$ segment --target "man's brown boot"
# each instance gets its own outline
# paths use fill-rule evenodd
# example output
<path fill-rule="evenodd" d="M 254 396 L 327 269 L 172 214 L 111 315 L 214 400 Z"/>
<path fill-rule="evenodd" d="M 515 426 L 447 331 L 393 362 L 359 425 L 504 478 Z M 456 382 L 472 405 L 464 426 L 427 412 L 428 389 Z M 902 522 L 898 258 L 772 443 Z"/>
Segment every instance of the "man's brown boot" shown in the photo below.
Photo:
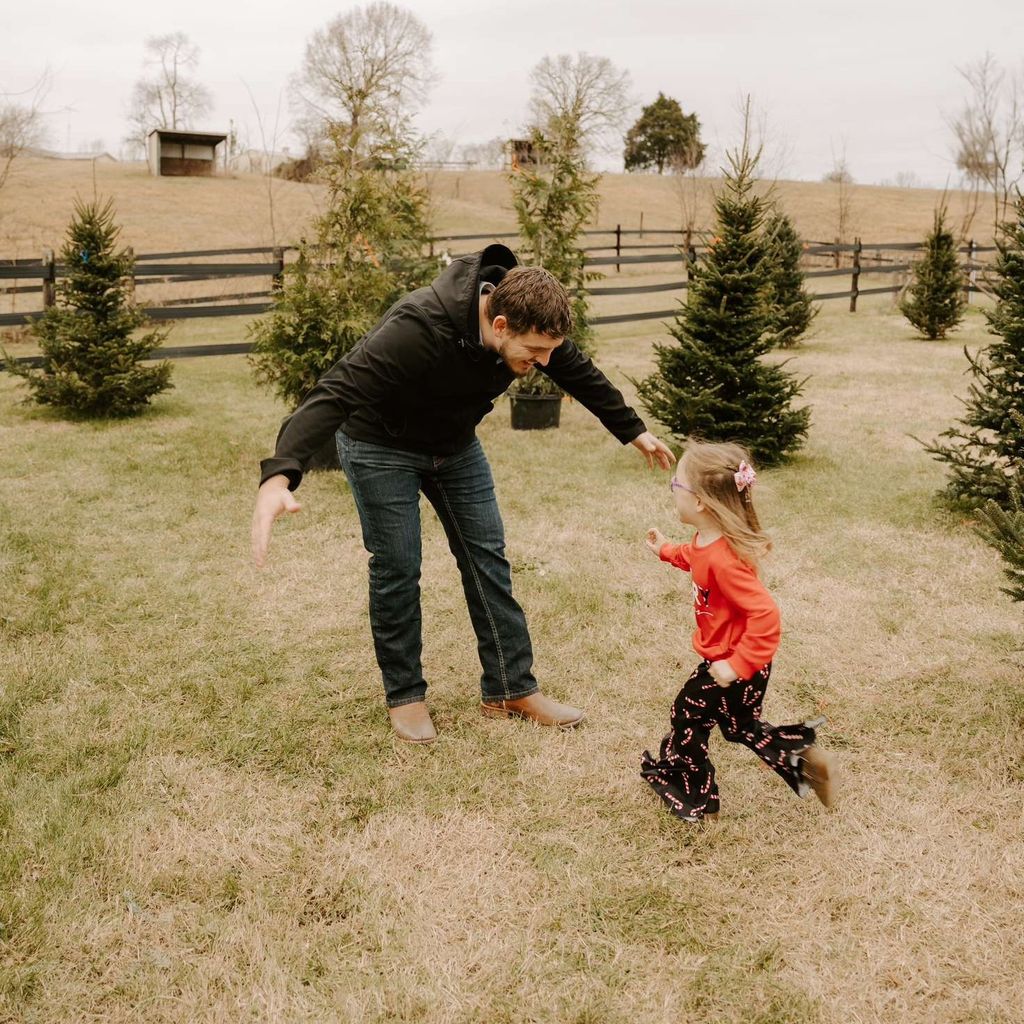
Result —
<path fill-rule="evenodd" d="M 389 714 L 392 726 L 397 737 L 406 742 L 422 744 L 432 743 L 436 738 L 437 734 L 424 701 L 420 701 L 389 708 Z"/>
<path fill-rule="evenodd" d="M 488 717 L 514 717 L 530 720 L 544 726 L 554 726 L 565 729 L 579 725 L 584 720 L 584 711 L 570 706 L 561 704 L 538 692 L 519 699 L 481 702 L 482 713 Z"/>

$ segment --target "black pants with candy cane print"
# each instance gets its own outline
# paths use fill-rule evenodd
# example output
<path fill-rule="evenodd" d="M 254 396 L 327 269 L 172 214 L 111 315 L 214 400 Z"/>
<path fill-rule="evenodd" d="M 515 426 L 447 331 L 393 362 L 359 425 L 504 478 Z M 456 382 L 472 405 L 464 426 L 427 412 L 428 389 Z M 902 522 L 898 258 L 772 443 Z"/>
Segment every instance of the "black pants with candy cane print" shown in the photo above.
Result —
<path fill-rule="evenodd" d="M 800 796 L 805 796 L 809 788 L 803 777 L 799 754 L 815 741 L 815 729 L 803 723 L 775 727 L 761 720 L 761 710 L 771 667 L 770 662 L 748 679 L 738 679 L 727 687 L 718 686 L 709 671 L 710 663 L 704 660 L 687 680 L 672 706 L 670 731 L 662 741 L 658 759 L 645 750 L 641 760 L 641 774 L 676 816 L 690 822 L 719 811 L 719 795 L 714 768 L 708 756 L 708 742 L 711 730 L 717 724 L 726 740 L 747 745 Z"/>

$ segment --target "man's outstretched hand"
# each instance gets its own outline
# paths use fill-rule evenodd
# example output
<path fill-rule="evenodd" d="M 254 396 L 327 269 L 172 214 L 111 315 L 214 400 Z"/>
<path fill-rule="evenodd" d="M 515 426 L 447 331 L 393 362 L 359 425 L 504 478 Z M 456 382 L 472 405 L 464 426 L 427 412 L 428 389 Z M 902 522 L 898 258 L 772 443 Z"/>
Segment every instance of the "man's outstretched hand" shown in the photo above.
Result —
<path fill-rule="evenodd" d="M 296 501 L 288 487 L 288 479 L 285 475 L 279 474 L 269 478 L 260 486 L 253 516 L 251 537 L 252 555 L 255 565 L 260 568 L 264 566 L 269 545 L 273 521 L 284 513 L 295 513 L 300 511 L 301 505 Z"/>
<path fill-rule="evenodd" d="M 630 442 L 644 455 L 649 468 L 653 468 L 656 461 L 664 469 L 670 469 L 676 460 L 671 450 L 659 439 L 650 432 L 645 432 Z"/>

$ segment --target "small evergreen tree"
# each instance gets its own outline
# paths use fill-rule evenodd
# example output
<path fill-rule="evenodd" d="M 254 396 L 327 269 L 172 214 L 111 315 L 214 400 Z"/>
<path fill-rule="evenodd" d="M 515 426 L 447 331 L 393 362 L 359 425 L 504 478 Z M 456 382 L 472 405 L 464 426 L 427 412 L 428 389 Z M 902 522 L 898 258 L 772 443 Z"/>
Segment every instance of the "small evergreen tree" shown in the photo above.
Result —
<path fill-rule="evenodd" d="M 935 211 L 933 229 L 924 242 L 924 255 L 914 269 L 914 279 L 907 296 L 900 304 L 901 311 L 911 324 L 929 339 L 941 339 L 963 319 L 965 305 L 963 276 L 959 263 L 955 238 L 945 225 L 945 209 L 941 207 Z"/>
<path fill-rule="evenodd" d="M 1020 478 L 1010 488 L 1008 506 L 1002 507 L 990 498 L 978 513 L 980 524 L 977 532 L 996 549 L 1004 560 L 1004 573 L 1011 586 L 999 588 L 1015 601 L 1024 602 L 1024 508 Z"/>
<path fill-rule="evenodd" d="M 626 172 L 654 166 L 661 175 L 665 168 L 678 171 L 696 168 L 704 161 L 705 147 L 700 140 L 700 124 L 695 114 L 685 115 L 678 101 L 659 92 L 657 99 L 643 108 L 638 119 L 629 130 L 625 139 L 624 162 Z"/>
<path fill-rule="evenodd" d="M 58 286 L 57 303 L 31 324 L 30 331 L 37 338 L 43 361 L 38 368 L 17 365 L 8 356 L 7 369 L 25 379 L 34 401 L 82 418 L 124 417 L 136 414 L 157 394 L 170 387 L 171 364 L 165 361 L 149 366 L 142 366 L 167 335 L 165 328 L 138 335 L 137 330 L 148 322 L 146 315 L 127 299 L 125 279 L 132 274 L 133 260 L 127 249 L 116 247 L 120 229 L 116 226 L 112 200 L 101 203 L 98 199 L 88 203 L 77 200 L 60 257 L 67 274 Z"/>
<path fill-rule="evenodd" d="M 976 509 L 991 499 L 1002 508 L 1009 507 L 1011 482 L 1024 460 L 1024 423 L 1018 415 L 1024 403 L 1024 195 L 1019 195 L 1015 206 L 1016 220 L 1003 224 L 996 242 L 998 252 L 993 277 L 996 306 L 985 314 L 991 332 L 998 339 L 973 357 L 964 349 L 974 379 L 969 387 L 963 419 L 939 436 L 942 440 L 923 447 L 938 460 L 946 463 L 951 475 L 944 494 L 951 504 Z"/>
<path fill-rule="evenodd" d="M 644 407 L 682 441 L 689 436 L 718 441 L 738 441 L 748 446 L 756 460 L 764 464 L 777 463 L 802 445 L 809 425 L 809 410 L 789 408 L 804 386 L 779 366 L 766 363 L 760 358 L 771 348 L 773 336 L 766 298 L 770 261 L 763 229 L 767 202 L 753 193 L 754 173 L 759 153 L 751 154 L 745 139 L 740 152 L 729 154 L 724 187 L 715 197 L 716 238 L 702 261 L 692 270 L 688 304 L 681 305 L 672 331 L 676 344 L 655 344 L 657 371 L 636 384 Z"/>
<path fill-rule="evenodd" d="M 599 203 L 598 184 L 600 176 L 587 170 L 578 119 L 570 115 L 553 115 L 545 126 L 531 128 L 530 139 L 538 163 L 511 171 L 509 178 L 522 244 L 521 253 L 525 263 L 545 267 L 572 295 L 573 340 L 585 354 L 592 354 L 594 331 L 590 324 L 587 284 L 599 275 L 586 270 L 586 255 L 580 243 L 585 225 L 592 217 Z M 561 390 L 544 374 L 534 370 L 513 384 L 514 391 L 535 394 L 560 394 Z"/>
<path fill-rule="evenodd" d="M 375 141 L 361 154 L 353 153 L 349 126 L 338 126 L 331 134 L 333 149 L 323 170 L 329 193 L 328 207 L 315 223 L 315 240 L 301 240 L 297 261 L 286 266 L 283 285 L 270 312 L 249 326 L 253 349 L 249 358 L 258 382 L 271 388 L 293 409 L 322 375 L 351 349 L 394 302 L 407 293 L 428 283 L 438 270 L 438 260 L 423 255 L 429 236 L 427 190 L 411 167 L 417 148 L 408 131 L 377 125 L 372 134 Z M 330 441 L 321 464 L 336 464 Z"/>
<path fill-rule="evenodd" d="M 804 248 L 789 217 L 777 209 L 766 221 L 765 234 L 769 249 L 768 285 L 766 298 L 769 308 L 770 331 L 774 334 L 773 344 L 780 347 L 792 347 L 806 331 L 819 311 L 805 287 L 805 278 L 800 266 Z"/>

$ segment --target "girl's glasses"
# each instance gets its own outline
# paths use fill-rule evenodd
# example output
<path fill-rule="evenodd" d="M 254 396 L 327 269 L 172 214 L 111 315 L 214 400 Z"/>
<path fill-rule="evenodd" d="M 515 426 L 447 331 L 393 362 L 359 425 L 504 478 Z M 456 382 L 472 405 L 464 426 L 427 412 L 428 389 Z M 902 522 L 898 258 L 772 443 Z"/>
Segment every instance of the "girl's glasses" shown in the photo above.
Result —
<path fill-rule="evenodd" d="M 676 489 L 680 489 L 692 494 L 696 494 L 696 491 L 692 488 L 673 477 L 670 481 L 670 489 L 673 493 Z"/>

